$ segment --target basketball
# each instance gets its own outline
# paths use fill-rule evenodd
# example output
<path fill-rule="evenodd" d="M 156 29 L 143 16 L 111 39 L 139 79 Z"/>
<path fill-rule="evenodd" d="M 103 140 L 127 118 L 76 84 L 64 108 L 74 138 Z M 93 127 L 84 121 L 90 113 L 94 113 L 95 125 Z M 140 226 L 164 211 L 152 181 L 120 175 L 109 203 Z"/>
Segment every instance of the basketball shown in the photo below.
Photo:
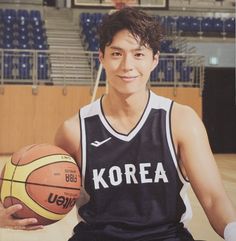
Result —
<path fill-rule="evenodd" d="M 66 152 L 57 146 L 46 144 L 37 144 L 24 147 L 12 155 L 10 160 L 5 165 L 1 174 L 0 181 L 0 196 L 2 204 L 5 208 L 15 204 L 20 204 L 24 207 L 13 216 L 16 218 L 37 218 L 38 222 L 36 225 L 48 225 L 62 219 L 74 206 L 79 197 L 81 180 L 80 177 L 80 172 L 74 159 Z"/>

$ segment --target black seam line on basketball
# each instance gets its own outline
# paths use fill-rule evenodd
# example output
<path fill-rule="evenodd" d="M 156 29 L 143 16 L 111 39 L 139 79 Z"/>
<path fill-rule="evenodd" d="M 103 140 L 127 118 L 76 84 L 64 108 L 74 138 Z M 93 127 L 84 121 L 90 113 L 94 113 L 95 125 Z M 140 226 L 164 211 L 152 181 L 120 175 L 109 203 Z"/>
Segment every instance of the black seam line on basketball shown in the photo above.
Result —
<path fill-rule="evenodd" d="M 21 181 L 8 179 L 2 178 L 0 178 L 0 180 L 8 181 L 12 182 L 21 183 L 35 185 L 49 187 L 61 188 L 65 189 L 76 190 L 80 190 L 80 188 L 67 187 L 54 185 L 42 184 L 38 183 L 28 182 Z"/>
<path fill-rule="evenodd" d="M 18 164 L 21 160 L 24 155 L 30 150 L 36 146 L 37 146 L 37 144 L 33 144 L 29 146 L 28 147 L 23 153 L 22 153 L 17 162 L 17 165 L 15 166 L 18 166 Z M 12 154 L 11 159 L 12 164 L 14 164 L 12 161 L 13 156 Z"/>
<path fill-rule="evenodd" d="M 15 167 L 12 175 L 12 179 L 14 178 L 16 170 L 18 166 L 23 166 L 29 164 L 27 163 L 23 165 L 19 165 L 20 162 L 26 153 L 27 153 L 32 149 L 38 146 L 37 144 L 34 144 L 30 146 L 25 150 L 26 151 L 22 153 L 17 162 L 16 165 L 14 165 Z M 12 196 L 12 184 L 10 187 L 10 193 Z M 12 163 L 13 158 L 13 154 L 11 157 L 11 163 L 14 164 L 13 161 Z M 54 154 L 43 156 L 45 157 L 50 156 L 55 154 L 56 153 L 52 153 Z M 43 157 L 39 158 L 33 161 L 33 162 L 41 159 Z M 66 156 L 70 156 L 69 154 L 65 153 L 64 155 Z M 60 155 L 62 154 L 57 154 L 55 155 Z M 13 206 L 13 201 L 12 204 Z"/>
<path fill-rule="evenodd" d="M 69 154 L 56 153 L 55 155 L 54 153 L 52 154 L 43 156 L 37 159 L 32 160 L 30 163 L 32 163 L 46 157 L 48 157 L 56 155 L 61 156 L 65 156 L 70 157 L 74 160 Z M 28 163 L 23 164 L 19 165 L 18 164 L 19 162 L 18 161 L 16 166 L 18 167 L 19 166 L 24 166 L 30 164 Z M 58 162 L 64 162 L 62 161 L 67 162 L 69 161 L 63 160 L 59 161 L 61 160 L 57 161 Z M 77 166 L 78 166 L 75 160 L 74 164 L 72 161 L 71 163 Z"/>

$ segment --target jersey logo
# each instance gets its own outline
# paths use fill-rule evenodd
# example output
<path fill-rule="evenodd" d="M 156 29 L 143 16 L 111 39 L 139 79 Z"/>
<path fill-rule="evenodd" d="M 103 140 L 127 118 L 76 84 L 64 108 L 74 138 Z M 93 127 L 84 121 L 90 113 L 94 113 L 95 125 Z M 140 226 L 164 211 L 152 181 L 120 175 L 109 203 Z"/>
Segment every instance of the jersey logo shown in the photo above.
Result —
<path fill-rule="evenodd" d="M 96 147 L 98 147 L 109 141 L 111 138 L 111 137 L 108 138 L 102 141 L 95 141 L 90 144 Z"/>
<path fill-rule="evenodd" d="M 133 164 L 123 164 L 125 165 L 120 167 L 118 166 L 113 166 L 109 168 L 93 169 L 93 180 L 95 189 L 109 188 L 113 186 L 117 186 L 121 184 L 135 184 L 142 183 L 140 184 L 151 183 L 157 183 L 161 182 L 165 183 L 169 183 L 167 175 L 162 162 L 157 162 L 154 168 L 152 163 L 140 163 L 136 166 Z"/>

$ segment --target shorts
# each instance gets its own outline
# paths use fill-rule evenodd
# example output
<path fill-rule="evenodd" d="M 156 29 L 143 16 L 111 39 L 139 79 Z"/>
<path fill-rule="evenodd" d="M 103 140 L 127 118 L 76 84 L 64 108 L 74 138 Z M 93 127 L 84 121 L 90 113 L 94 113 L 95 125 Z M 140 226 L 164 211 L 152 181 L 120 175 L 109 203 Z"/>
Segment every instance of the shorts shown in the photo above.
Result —
<path fill-rule="evenodd" d="M 116 238 L 106 235 L 98 229 L 94 229 L 92 228 L 87 224 L 83 222 L 80 222 L 74 229 L 74 235 L 67 241 L 195 241 L 194 239 L 187 229 L 183 227 L 175 234 L 168 235 L 156 237 L 152 237 L 132 238 Z"/>

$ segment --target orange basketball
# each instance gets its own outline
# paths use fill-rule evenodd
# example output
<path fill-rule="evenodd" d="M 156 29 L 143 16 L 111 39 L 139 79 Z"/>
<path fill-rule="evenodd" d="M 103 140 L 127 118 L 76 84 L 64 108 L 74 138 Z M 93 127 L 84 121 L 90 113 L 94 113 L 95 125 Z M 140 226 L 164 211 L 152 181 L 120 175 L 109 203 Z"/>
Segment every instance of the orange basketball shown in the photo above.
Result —
<path fill-rule="evenodd" d="M 23 208 L 15 214 L 15 218 L 30 218 L 35 217 L 38 221 L 37 225 L 39 224 L 46 225 L 51 224 L 63 218 L 74 206 L 78 198 L 79 198 L 81 182 L 79 169 L 74 159 L 66 152 L 57 146 L 45 144 L 34 145 L 26 146 L 13 154 L 11 158 L 5 165 L 1 174 L 0 181 L 0 197 L 4 207 L 8 207 L 14 204 L 22 204 Z"/>

